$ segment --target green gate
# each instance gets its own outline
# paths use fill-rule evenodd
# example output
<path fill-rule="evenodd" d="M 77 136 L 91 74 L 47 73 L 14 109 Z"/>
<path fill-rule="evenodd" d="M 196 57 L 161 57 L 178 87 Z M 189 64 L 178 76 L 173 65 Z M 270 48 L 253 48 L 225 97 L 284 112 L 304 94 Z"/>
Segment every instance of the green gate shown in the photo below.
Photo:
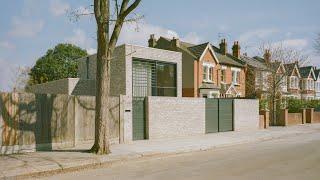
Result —
<path fill-rule="evenodd" d="M 133 140 L 141 140 L 146 139 L 146 130 L 145 105 L 145 97 L 133 97 L 132 105 L 133 109 L 132 113 L 133 119 L 132 118 L 133 136 Z"/>
<path fill-rule="evenodd" d="M 219 127 L 218 104 L 218 99 L 206 99 L 205 104 L 205 123 L 206 133 L 214 133 L 219 131 Z"/>
<path fill-rule="evenodd" d="M 209 98 L 205 100 L 205 125 L 206 133 L 224 132 L 229 131 L 233 131 L 233 99 L 211 99 Z"/>
<path fill-rule="evenodd" d="M 219 132 L 233 131 L 233 100 L 231 99 L 219 99 Z"/>

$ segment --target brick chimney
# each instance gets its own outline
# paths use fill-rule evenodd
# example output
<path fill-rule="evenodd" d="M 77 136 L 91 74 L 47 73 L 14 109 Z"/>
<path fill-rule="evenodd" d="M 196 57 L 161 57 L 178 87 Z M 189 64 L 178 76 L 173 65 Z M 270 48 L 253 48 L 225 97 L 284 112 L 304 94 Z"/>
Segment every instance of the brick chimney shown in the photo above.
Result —
<path fill-rule="evenodd" d="M 235 41 L 233 47 L 232 46 L 233 56 L 238 58 L 239 60 L 240 56 L 240 49 L 241 49 L 238 41 Z"/>
<path fill-rule="evenodd" d="M 176 49 L 180 48 L 180 40 L 177 38 L 173 37 L 173 39 L 171 41 L 171 46 L 173 50 L 178 50 Z"/>
<path fill-rule="evenodd" d="M 227 53 L 227 44 L 225 39 L 222 39 L 220 45 L 219 43 L 220 49 L 221 54 L 226 55 Z"/>
<path fill-rule="evenodd" d="M 264 55 L 264 59 L 266 63 L 270 63 L 271 61 L 271 54 L 269 49 L 266 49 Z"/>
<path fill-rule="evenodd" d="M 148 42 L 148 46 L 151 47 L 155 47 L 157 43 L 157 41 L 154 34 L 151 34 L 149 39 Z"/>

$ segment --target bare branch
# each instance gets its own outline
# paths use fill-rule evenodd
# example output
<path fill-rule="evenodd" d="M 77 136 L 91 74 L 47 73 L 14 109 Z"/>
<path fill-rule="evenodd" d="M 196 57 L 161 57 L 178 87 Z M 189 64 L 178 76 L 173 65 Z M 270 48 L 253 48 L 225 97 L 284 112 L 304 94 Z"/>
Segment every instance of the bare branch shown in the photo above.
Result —
<path fill-rule="evenodd" d="M 317 38 L 316 38 L 314 43 L 314 47 L 316 51 L 316 54 L 317 52 L 320 56 L 320 33 L 319 33 Z"/>

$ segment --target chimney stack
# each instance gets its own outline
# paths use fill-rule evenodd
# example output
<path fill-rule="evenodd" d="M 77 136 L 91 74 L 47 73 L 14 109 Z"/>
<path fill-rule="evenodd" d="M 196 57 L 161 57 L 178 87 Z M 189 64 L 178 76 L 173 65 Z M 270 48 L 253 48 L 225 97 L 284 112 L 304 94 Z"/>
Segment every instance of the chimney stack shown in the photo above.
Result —
<path fill-rule="evenodd" d="M 264 59 L 266 63 L 270 63 L 271 61 L 271 54 L 269 49 L 267 49 L 265 50 Z"/>
<path fill-rule="evenodd" d="M 222 39 L 220 45 L 219 43 L 220 49 L 221 54 L 226 55 L 227 53 L 227 44 L 225 39 Z"/>
<path fill-rule="evenodd" d="M 180 40 L 177 38 L 173 37 L 173 39 L 171 41 L 172 49 L 176 51 L 179 47 L 180 49 Z"/>
<path fill-rule="evenodd" d="M 239 60 L 240 56 L 240 49 L 241 49 L 238 41 L 235 41 L 233 47 L 232 46 L 233 56 L 238 58 Z"/>
<path fill-rule="evenodd" d="M 149 39 L 148 42 L 148 46 L 151 47 L 155 47 L 157 43 L 157 41 L 154 34 L 151 34 Z"/>

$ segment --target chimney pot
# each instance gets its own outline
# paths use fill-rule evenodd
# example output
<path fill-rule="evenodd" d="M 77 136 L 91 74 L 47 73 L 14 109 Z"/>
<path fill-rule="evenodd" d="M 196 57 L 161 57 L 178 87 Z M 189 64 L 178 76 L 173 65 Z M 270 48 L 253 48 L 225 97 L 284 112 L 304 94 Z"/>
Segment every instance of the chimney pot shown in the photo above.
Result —
<path fill-rule="evenodd" d="M 151 47 L 155 47 L 157 43 L 157 41 L 155 37 L 155 34 L 151 34 L 149 39 L 148 42 L 148 46 Z"/>
<path fill-rule="evenodd" d="M 226 55 L 227 53 L 227 44 L 225 39 L 222 39 L 220 45 L 219 43 L 220 47 L 220 50 L 221 54 Z"/>
<path fill-rule="evenodd" d="M 234 44 L 232 48 L 233 54 L 233 56 L 239 59 L 241 54 L 240 52 L 240 48 L 241 49 L 238 41 L 234 41 Z"/>

